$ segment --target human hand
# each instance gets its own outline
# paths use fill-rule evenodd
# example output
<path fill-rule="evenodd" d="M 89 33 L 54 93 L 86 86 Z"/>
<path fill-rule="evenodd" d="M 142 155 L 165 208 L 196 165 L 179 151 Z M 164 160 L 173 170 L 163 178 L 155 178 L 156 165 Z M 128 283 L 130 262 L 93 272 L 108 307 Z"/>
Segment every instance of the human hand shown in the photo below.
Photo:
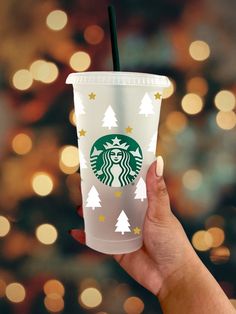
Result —
<path fill-rule="evenodd" d="M 151 165 L 148 171 L 146 179 L 147 187 L 148 206 L 143 227 L 143 246 L 138 250 L 134 252 L 125 254 L 118 254 L 112 255 L 115 259 L 127 273 L 143 286 L 151 292 L 156 295 L 160 294 L 161 288 L 165 290 L 169 280 L 173 275 L 181 269 L 184 270 L 185 266 L 195 260 L 197 256 L 190 243 L 180 223 L 171 211 L 169 198 L 165 183 L 162 176 L 163 170 L 163 159 L 159 156 L 156 161 Z M 82 244 L 85 244 L 85 234 L 83 230 L 78 230 L 74 229 L 70 231 L 71 236 Z"/>

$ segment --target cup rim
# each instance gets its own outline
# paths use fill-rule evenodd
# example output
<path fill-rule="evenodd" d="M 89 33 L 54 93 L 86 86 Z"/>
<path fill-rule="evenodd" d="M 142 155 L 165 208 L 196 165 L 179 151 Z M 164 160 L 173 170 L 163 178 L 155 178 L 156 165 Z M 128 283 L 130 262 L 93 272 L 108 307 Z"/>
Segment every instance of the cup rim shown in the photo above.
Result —
<path fill-rule="evenodd" d="M 141 86 L 155 86 L 159 87 L 166 88 L 170 86 L 170 81 L 166 76 L 153 74 L 149 73 L 133 72 L 113 71 L 88 71 L 86 72 L 72 73 L 68 75 L 66 80 L 66 84 L 81 85 L 118 85 Z"/>

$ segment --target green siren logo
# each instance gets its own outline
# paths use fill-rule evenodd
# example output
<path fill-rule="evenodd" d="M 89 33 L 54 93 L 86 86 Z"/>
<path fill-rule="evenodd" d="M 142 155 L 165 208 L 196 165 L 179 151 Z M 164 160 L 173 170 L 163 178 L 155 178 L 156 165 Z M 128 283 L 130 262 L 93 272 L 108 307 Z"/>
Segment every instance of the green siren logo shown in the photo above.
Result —
<path fill-rule="evenodd" d="M 90 160 L 93 171 L 97 178 L 103 183 L 110 186 L 115 187 L 121 187 L 127 185 L 133 181 L 137 176 L 141 168 L 143 158 L 142 151 L 140 147 L 136 141 L 130 137 L 124 135 L 118 134 L 110 134 L 102 137 L 97 140 L 92 147 L 90 153 Z"/>

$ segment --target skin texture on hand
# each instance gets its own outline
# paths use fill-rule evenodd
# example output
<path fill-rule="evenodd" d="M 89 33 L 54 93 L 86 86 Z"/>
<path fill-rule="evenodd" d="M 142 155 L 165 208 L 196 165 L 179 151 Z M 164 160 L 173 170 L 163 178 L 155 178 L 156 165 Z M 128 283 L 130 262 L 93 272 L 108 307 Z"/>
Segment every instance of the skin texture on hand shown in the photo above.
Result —
<path fill-rule="evenodd" d="M 195 252 L 188 239 L 181 224 L 171 211 L 169 198 L 167 190 L 162 174 L 162 169 L 156 170 L 156 161 L 148 169 L 146 180 L 147 188 L 148 206 L 143 227 L 143 246 L 137 251 L 130 253 L 113 255 L 114 259 L 118 262 L 123 269 L 139 283 L 159 298 L 163 310 L 165 314 L 195 314 L 199 313 L 199 309 L 196 305 L 205 304 L 206 311 L 200 310 L 202 314 L 235 313 L 235 311 L 222 290 L 218 284 L 202 263 Z M 212 302 L 207 306 L 204 297 L 205 295 L 200 290 L 211 293 L 213 299 L 214 295 L 220 299 L 222 308 L 226 308 L 227 312 L 219 311 L 217 312 L 219 304 Z M 71 234 L 75 239 L 81 243 L 85 244 L 85 235 L 83 230 L 71 230 Z M 163 165 L 163 159 L 159 160 L 160 169 Z M 195 292 L 196 296 L 192 296 Z"/>

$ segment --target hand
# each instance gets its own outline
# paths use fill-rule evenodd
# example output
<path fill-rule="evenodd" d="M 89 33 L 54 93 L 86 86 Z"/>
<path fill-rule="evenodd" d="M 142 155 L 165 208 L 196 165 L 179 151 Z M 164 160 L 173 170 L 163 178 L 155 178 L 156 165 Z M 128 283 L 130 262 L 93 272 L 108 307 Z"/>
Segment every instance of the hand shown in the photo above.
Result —
<path fill-rule="evenodd" d="M 146 179 L 147 187 L 148 207 L 145 218 L 143 229 L 143 235 L 144 243 L 141 249 L 134 252 L 126 254 L 120 254 L 112 255 L 115 259 L 127 273 L 143 286 L 155 295 L 159 294 L 162 288 L 166 285 L 170 277 L 180 269 L 184 270 L 185 266 L 197 257 L 180 223 L 171 211 L 169 198 L 165 183 L 162 176 L 163 168 L 163 160 L 159 158 L 159 162 L 157 165 L 157 171 L 161 176 L 156 176 L 156 161 L 151 165 L 148 171 Z M 73 237 L 83 245 L 85 242 L 85 234 L 83 230 L 76 230 L 74 229 L 70 232 Z"/>

